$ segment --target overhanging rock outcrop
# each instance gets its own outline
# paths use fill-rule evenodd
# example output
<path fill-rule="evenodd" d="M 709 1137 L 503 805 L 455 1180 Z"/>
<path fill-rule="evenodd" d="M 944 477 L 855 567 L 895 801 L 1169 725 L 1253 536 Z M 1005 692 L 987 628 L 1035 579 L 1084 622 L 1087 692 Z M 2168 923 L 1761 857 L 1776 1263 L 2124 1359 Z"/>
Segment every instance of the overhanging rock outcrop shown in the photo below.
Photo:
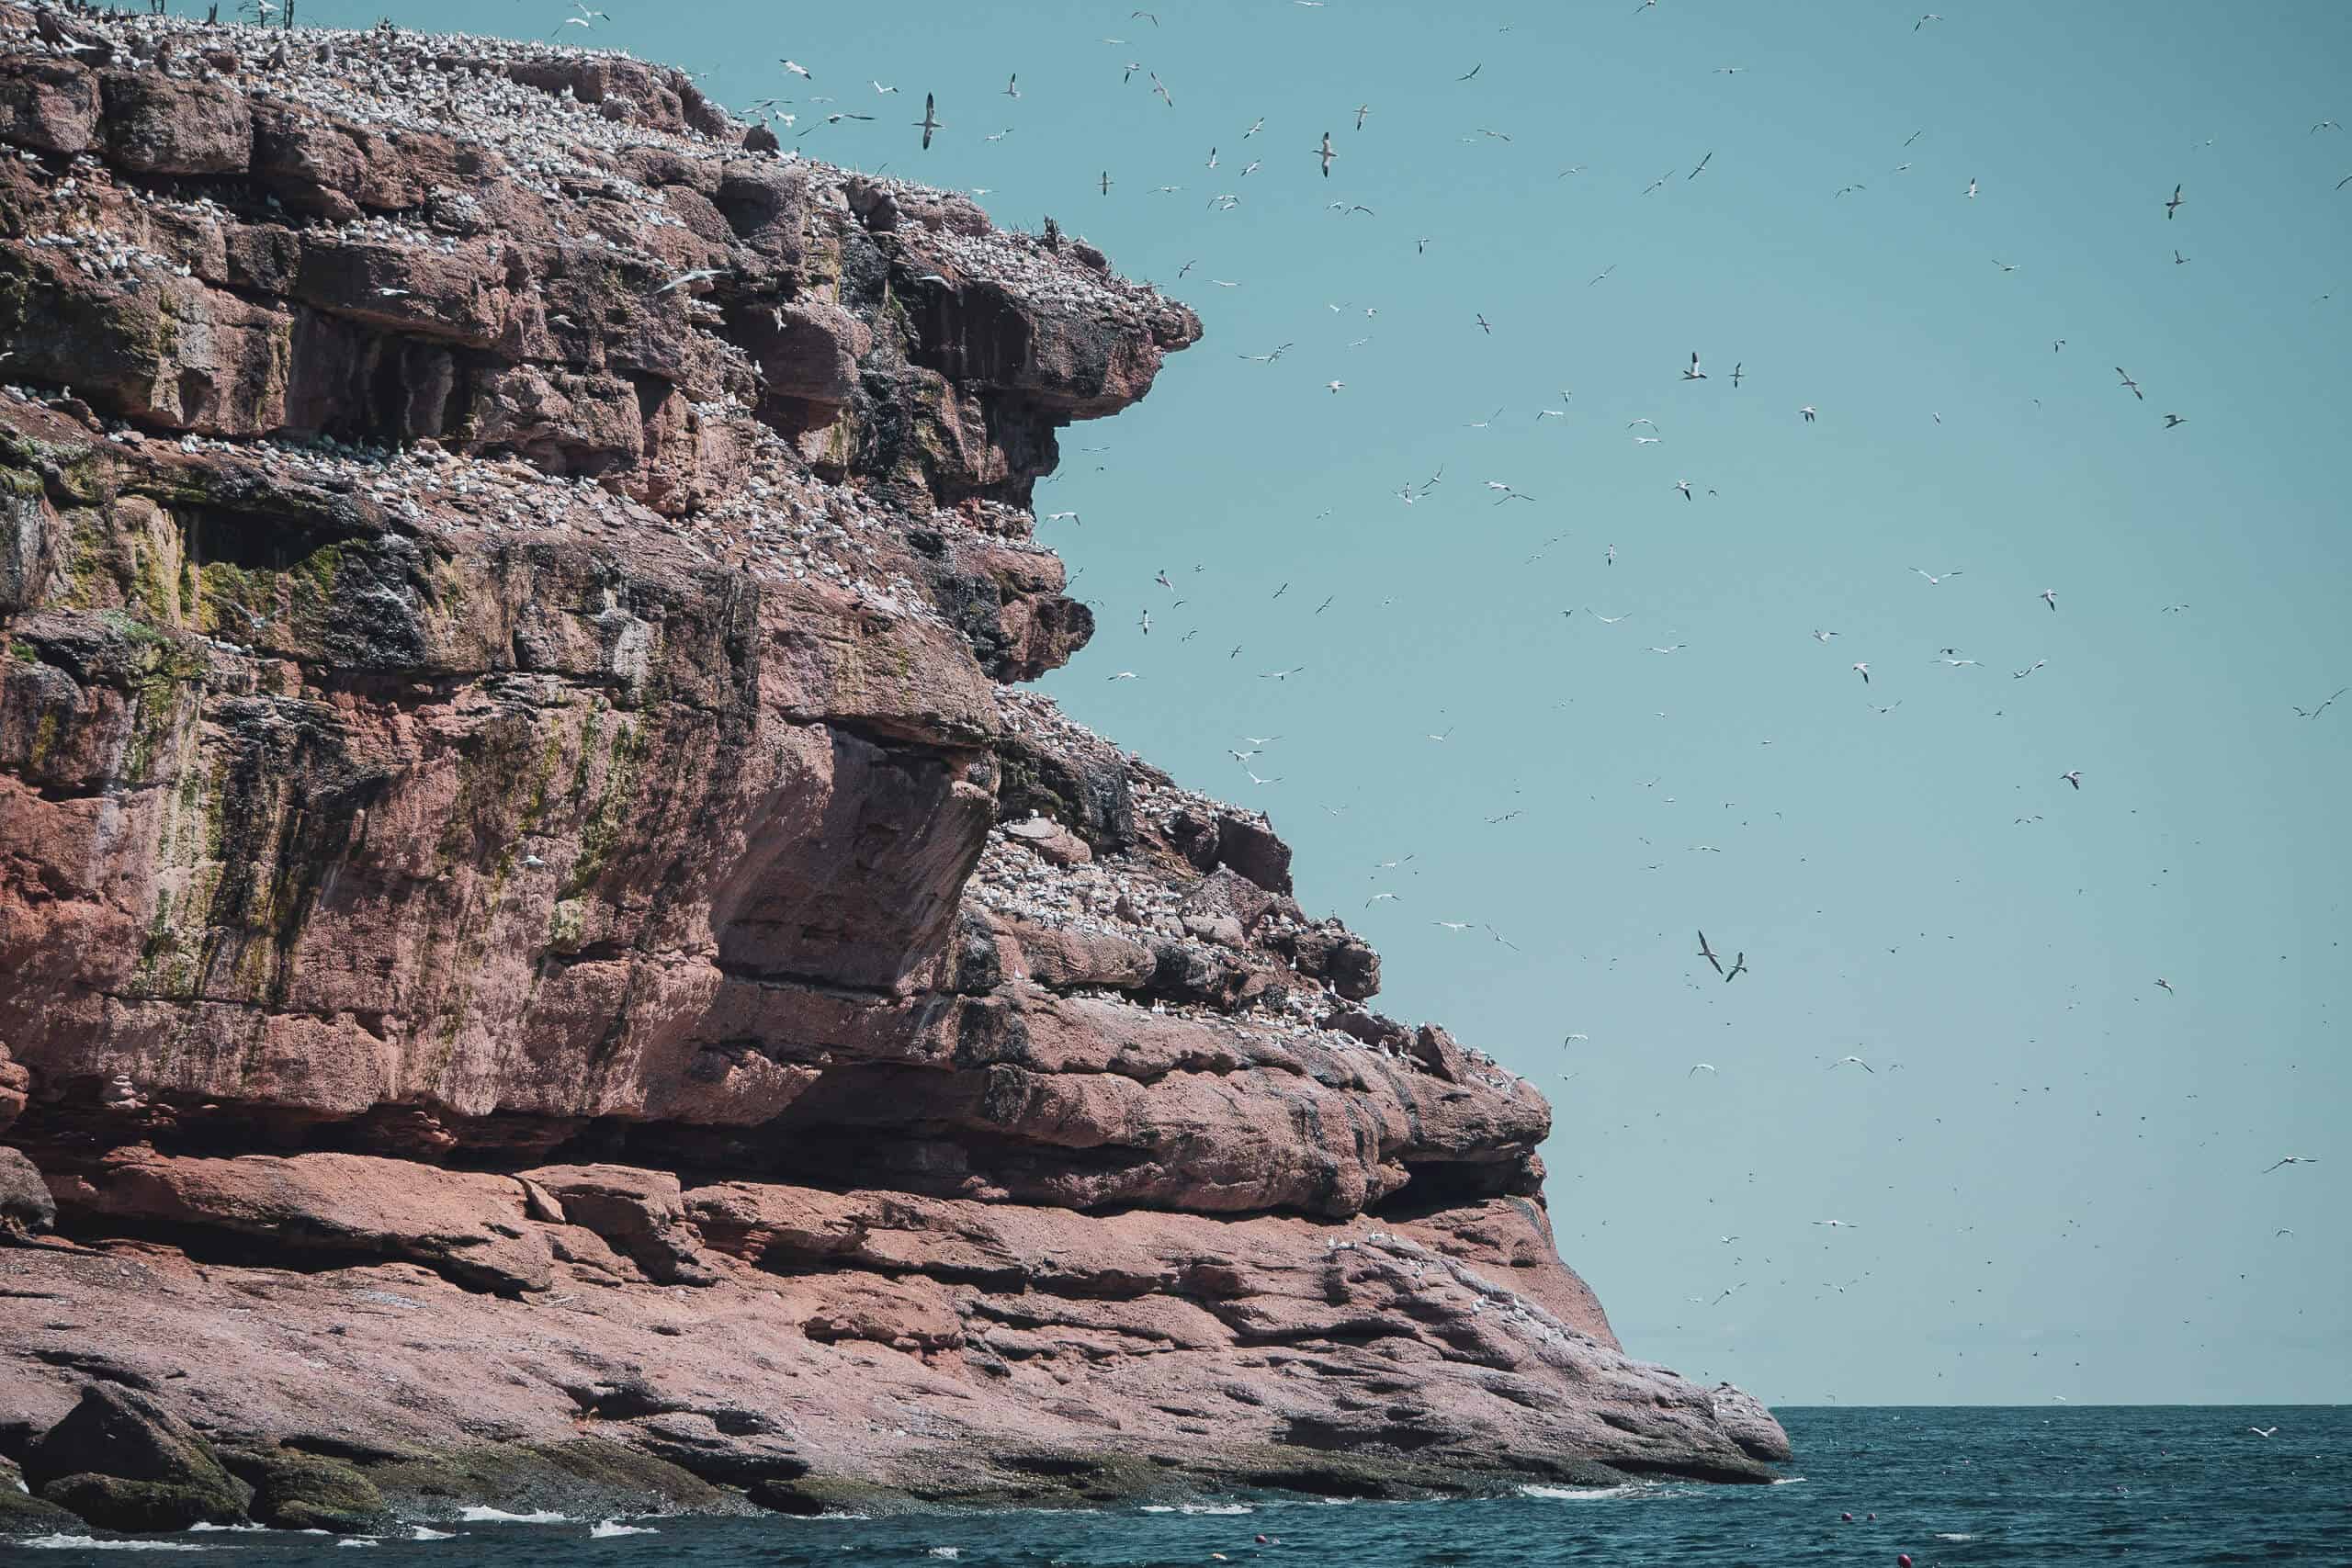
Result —
<path fill-rule="evenodd" d="M 71 1411 L 140 1433 L 155 1474 L 54 1476 L 55 1499 L 97 1523 L 216 1517 L 348 1520 L 556 1496 L 690 1507 L 1124 1496 L 1257 1485 L 1366 1495 L 1658 1472 L 1756 1480 L 1786 1444 L 1753 1401 L 1629 1359 L 1553 1243 L 1539 1191 L 1549 1107 L 1485 1056 L 1377 1015 L 1378 956 L 1291 897 L 1288 851 L 1263 818 L 1188 792 L 1014 686 L 1068 660 L 1092 631 L 1028 509 L 1064 425 L 1133 403 L 1199 322 L 1080 241 L 1001 231 L 964 198 L 781 157 L 671 71 L 619 57 L 473 39 L 97 18 L 0 8 L 0 1453 L 22 1461 Z"/>

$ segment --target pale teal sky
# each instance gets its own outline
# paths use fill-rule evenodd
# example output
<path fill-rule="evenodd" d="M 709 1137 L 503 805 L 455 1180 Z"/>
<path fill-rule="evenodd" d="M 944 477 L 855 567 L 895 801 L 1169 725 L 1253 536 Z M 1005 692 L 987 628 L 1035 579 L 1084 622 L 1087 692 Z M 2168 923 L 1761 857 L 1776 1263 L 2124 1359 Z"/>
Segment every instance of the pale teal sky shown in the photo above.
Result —
<path fill-rule="evenodd" d="M 1120 4 L 682 6 L 614 0 L 588 40 L 702 70 L 721 102 L 792 96 L 808 154 L 971 190 L 1008 225 L 1056 218 L 1200 310 L 1209 333 L 1136 410 L 1072 430 L 1040 507 L 1102 621 L 1095 646 L 1047 684 L 1077 716 L 1201 787 L 1267 809 L 1297 851 L 1301 898 L 1348 918 L 1385 953 L 1388 1012 L 1443 1021 L 1554 1097 L 1551 1199 L 1561 1242 L 1635 1351 L 1782 1402 L 2334 1401 L 2352 1396 L 2345 917 L 2352 705 L 2296 718 L 2352 677 L 2345 360 L 2352 312 L 2352 131 L 2312 127 L 2352 116 L 2352 7 L 1949 0 L 1924 28 L 1911 5 L 1675 0 L 1464 8 L 1376 0 L 1159 0 L 1157 25 Z M 547 35 L 567 6 L 404 4 L 401 24 Z M 1753 970 L 1726 988 L 1693 953 L 1697 927 Z M 366 24 L 376 6 L 304 0 L 303 21 Z M 929 90 L 948 127 L 925 154 L 910 127 Z M 1224 752 L 1276 734 L 1257 786 Z M 1393 492 L 1443 468 L 1443 484 L 1408 508 Z M 1326 128 L 1341 153 L 1326 182 L 1311 152 Z M 1537 498 L 1495 504 L 1488 479 Z"/>

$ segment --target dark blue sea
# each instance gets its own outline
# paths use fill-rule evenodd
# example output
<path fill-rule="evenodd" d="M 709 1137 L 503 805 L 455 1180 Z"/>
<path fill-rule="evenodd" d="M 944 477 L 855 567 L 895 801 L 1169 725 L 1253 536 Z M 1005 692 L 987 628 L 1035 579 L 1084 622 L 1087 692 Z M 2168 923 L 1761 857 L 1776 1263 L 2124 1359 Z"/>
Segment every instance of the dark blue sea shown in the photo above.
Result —
<path fill-rule="evenodd" d="M 2060 1407 L 2044 1410 L 1927 1408 L 1805 1409 L 1780 1411 L 1800 1457 L 1781 1484 L 1746 1488 L 1657 1483 L 1600 1494 L 1544 1491 L 1489 1500 L 1404 1504 L 1232 1503 L 1170 1511 L 930 1515 L 881 1519 L 614 1520 L 651 1533 L 594 1535 L 600 1521 L 459 1524 L 435 1540 L 389 1536 L 368 1547 L 376 1558 L 419 1564 L 611 1566 L 958 1564 L 965 1568 L 1170 1568 L 1217 1562 L 1381 1568 L 1506 1568 L 1546 1564 L 1892 1564 L 1907 1552 L 1917 1568 L 1984 1568 L 1996 1564 L 2352 1564 L 2352 1407 Z M 119 1562 L 122 1550 L 203 1551 L 222 1565 L 334 1564 L 351 1568 L 354 1540 L 220 1532 L 97 1545 L 85 1537 L 0 1544 L 0 1559 L 45 1563 Z"/>

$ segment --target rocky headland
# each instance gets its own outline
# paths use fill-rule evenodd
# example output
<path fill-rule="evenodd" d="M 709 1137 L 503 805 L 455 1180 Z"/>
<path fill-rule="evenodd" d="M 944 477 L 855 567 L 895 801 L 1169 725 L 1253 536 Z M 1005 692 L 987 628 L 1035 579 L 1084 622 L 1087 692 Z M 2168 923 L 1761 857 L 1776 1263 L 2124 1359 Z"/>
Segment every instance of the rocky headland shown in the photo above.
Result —
<path fill-rule="evenodd" d="M 788 158 L 672 71 L 614 55 L 400 31 L 272 30 L 0 6 L 0 1525 L 167 1529 L 207 1519 L 349 1529 L 485 1506 L 613 1511 L 1058 1503 L 1265 1488 L 1383 1496 L 1661 1474 L 1758 1481 L 1787 1443 L 1754 1400 L 1632 1359 L 1554 1245 L 1540 1191 L 1545 1100 L 1443 1031 L 1380 1016 L 1378 956 L 1291 897 L 1290 852 L 1263 817 L 1193 794 L 1023 690 L 1091 633 L 1029 510 L 1064 425 L 1133 403 L 1200 323 L 1078 238 L 1003 231 L 965 198 Z"/>

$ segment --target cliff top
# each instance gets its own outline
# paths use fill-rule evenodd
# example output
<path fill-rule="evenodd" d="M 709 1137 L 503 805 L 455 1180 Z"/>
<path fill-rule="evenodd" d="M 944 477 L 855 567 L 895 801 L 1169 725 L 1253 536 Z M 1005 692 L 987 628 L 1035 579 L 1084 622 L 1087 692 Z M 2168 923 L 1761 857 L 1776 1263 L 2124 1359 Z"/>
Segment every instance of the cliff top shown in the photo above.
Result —
<path fill-rule="evenodd" d="M 656 154 L 720 166 L 757 159 L 802 172 L 815 193 L 862 205 L 887 199 L 915 210 L 923 225 L 942 231 L 942 250 L 970 276 L 1000 284 L 1046 307 L 1091 312 L 1106 321 L 1144 326 L 1168 310 L 1156 287 L 1118 278 L 1091 245 L 1052 246 L 1023 231 L 1001 230 L 969 198 L 895 175 L 867 175 L 804 158 L 705 96 L 691 73 L 612 51 L 467 34 L 435 34 L 385 25 L 368 30 L 210 24 L 182 16 L 74 14 L 0 3 L 0 46 L 34 50 L 87 69 L 129 71 L 305 107 L 330 119 L 388 136 L 465 142 L 494 153 L 503 173 L 551 201 L 593 194 L 644 203 L 650 227 L 681 226 L 638 172 Z M 388 220 L 353 218 L 356 233 L 383 233 Z M 628 240 L 600 226 L 585 235 L 628 249 Z M 650 265 L 664 259 L 659 246 L 638 253 Z"/>

